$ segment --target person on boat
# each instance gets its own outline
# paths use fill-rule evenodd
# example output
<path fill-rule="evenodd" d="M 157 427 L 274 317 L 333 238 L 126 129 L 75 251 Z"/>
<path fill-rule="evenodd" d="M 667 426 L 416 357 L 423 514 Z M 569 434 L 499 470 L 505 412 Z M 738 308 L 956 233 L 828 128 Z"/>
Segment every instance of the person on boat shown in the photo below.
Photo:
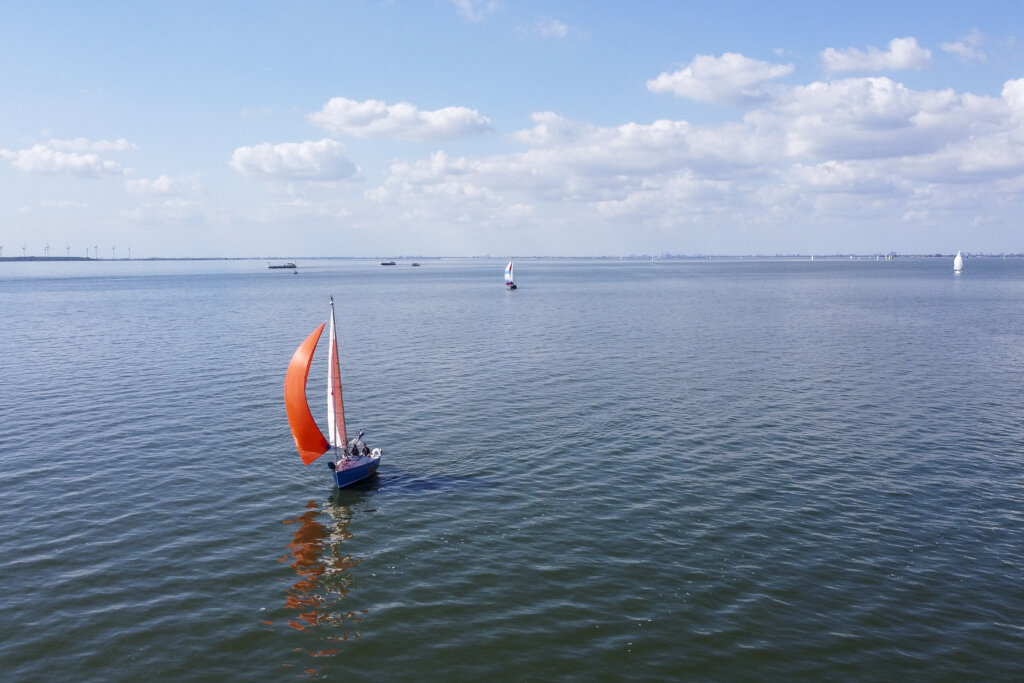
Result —
<path fill-rule="evenodd" d="M 364 442 L 362 451 L 362 455 L 366 457 L 370 456 L 371 451 L 370 450 L 368 446 Z"/>
<path fill-rule="evenodd" d="M 351 450 L 351 454 L 354 458 L 359 456 L 359 451 L 357 442 L 353 442 L 352 448 Z"/>

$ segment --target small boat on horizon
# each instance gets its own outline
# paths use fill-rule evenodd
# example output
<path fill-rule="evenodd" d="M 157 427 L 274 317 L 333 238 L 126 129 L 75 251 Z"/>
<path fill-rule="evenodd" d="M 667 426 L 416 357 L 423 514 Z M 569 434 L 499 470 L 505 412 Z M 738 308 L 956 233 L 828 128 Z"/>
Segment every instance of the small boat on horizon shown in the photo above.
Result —
<path fill-rule="evenodd" d="M 380 448 L 369 449 L 362 439 L 364 433 L 361 429 L 351 442 L 347 441 L 341 383 L 333 297 L 331 297 L 330 306 L 327 382 L 327 417 L 329 437 L 325 439 L 309 409 L 306 396 L 306 386 L 313 355 L 318 341 L 328 321 L 323 322 L 306 338 L 293 355 L 286 373 L 284 392 L 288 421 L 296 446 L 304 465 L 308 465 L 333 447 L 336 460 L 328 463 L 336 485 L 342 488 L 371 477 L 378 469 L 382 453 Z"/>
<path fill-rule="evenodd" d="M 380 262 L 381 267 L 382 266 L 392 266 L 396 265 L 396 262 L 392 260 L 393 261 L 384 261 Z"/>
<path fill-rule="evenodd" d="M 516 290 L 517 286 L 514 281 L 514 264 L 511 259 L 505 269 L 505 284 L 508 290 Z"/>
<path fill-rule="evenodd" d="M 268 263 L 267 268 L 270 269 L 296 269 L 297 265 L 293 262 L 288 262 L 281 264 L 272 264 Z"/>

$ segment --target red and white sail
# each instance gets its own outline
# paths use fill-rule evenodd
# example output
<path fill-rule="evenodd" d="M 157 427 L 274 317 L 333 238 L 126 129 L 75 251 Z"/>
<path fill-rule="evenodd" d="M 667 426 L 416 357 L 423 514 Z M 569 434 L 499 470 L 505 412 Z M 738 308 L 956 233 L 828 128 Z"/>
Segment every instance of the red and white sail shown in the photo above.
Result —
<path fill-rule="evenodd" d="M 337 338 L 333 302 L 332 298 L 329 332 L 327 387 L 328 438 L 324 437 L 309 409 L 306 397 L 306 386 L 313 355 L 318 341 L 327 322 L 320 324 L 297 349 L 289 365 L 285 380 L 285 401 L 289 423 L 297 448 L 304 463 L 308 465 L 332 447 L 345 449 L 347 444 L 340 377 Z"/>
<path fill-rule="evenodd" d="M 331 297 L 331 309 L 329 333 L 328 373 L 327 378 L 327 405 L 328 439 L 331 446 L 345 450 L 347 446 L 339 362 L 333 299 Z"/>

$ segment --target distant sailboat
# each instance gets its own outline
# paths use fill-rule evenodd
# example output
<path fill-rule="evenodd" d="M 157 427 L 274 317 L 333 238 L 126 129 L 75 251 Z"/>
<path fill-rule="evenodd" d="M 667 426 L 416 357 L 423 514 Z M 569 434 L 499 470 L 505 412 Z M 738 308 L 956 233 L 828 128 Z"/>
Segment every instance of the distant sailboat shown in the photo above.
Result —
<path fill-rule="evenodd" d="M 285 382 L 285 403 L 290 427 L 301 458 L 305 465 L 311 464 L 333 446 L 337 455 L 338 461 L 328 463 L 338 487 L 344 487 L 372 476 L 378 469 L 382 451 L 377 447 L 368 455 L 358 454 L 362 443 L 362 429 L 352 442 L 347 442 L 341 386 L 333 297 L 331 297 L 327 378 L 327 412 L 329 437 L 325 438 L 316 423 L 309 409 L 306 397 L 306 387 L 309 370 L 317 343 L 327 322 L 321 323 L 298 348 L 292 358 L 287 370 Z M 349 453 L 350 447 L 356 454 Z"/>
<path fill-rule="evenodd" d="M 505 269 L 505 286 L 510 290 L 514 290 L 518 288 L 514 281 L 514 264 L 511 259 Z"/>
<path fill-rule="evenodd" d="M 964 266 L 964 259 L 960 250 L 959 249 L 954 259 L 954 263 L 953 268 L 955 273 L 959 273 L 963 272 Z"/>

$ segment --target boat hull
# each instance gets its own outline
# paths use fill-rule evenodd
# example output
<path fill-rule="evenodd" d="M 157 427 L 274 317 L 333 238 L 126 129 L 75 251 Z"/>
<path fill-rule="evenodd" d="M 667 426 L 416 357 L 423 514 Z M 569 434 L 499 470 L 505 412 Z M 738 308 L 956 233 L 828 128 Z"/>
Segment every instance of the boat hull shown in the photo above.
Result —
<path fill-rule="evenodd" d="M 343 488 L 367 479 L 376 473 L 381 459 L 379 455 L 375 456 L 350 458 L 336 463 L 332 473 L 335 482 L 338 488 Z"/>

